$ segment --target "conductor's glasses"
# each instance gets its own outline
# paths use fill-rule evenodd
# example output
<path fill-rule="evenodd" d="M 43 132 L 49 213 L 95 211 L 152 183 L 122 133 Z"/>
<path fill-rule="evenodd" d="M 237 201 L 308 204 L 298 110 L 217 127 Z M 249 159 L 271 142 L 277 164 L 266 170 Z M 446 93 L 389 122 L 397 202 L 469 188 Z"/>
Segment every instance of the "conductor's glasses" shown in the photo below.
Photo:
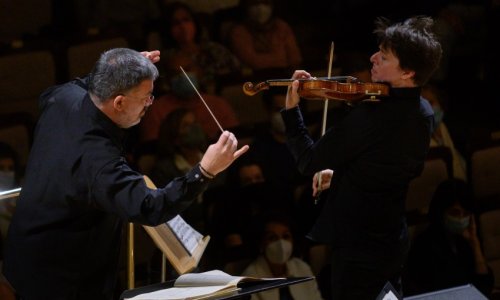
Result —
<path fill-rule="evenodd" d="M 134 96 L 126 95 L 124 94 L 123 96 L 131 98 L 144 100 L 145 98 L 145 105 L 148 106 L 152 104 L 154 99 L 155 99 L 155 96 L 152 94 L 144 98 L 132 97 Z"/>

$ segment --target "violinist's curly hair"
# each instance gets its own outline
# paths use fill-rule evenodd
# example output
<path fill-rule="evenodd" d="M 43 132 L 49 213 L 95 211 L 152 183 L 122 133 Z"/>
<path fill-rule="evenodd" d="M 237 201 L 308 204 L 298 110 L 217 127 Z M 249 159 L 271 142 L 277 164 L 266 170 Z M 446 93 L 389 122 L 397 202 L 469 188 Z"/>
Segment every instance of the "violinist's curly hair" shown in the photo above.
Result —
<path fill-rule="evenodd" d="M 414 80 L 416 85 L 423 86 L 430 78 L 439 65 L 442 54 L 442 50 L 441 45 L 436 35 L 433 31 L 434 22 L 431 17 L 423 16 L 414 16 L 402 22 L 391 25 L 388 19 L 381 17 L 377 18 L 375 22 L 376 28 L 374 32 L 377 36 L 380 47 L 385 50 L 390 50 L 398 57 L 400 65 L 403 70 L 413 70 L 415 73 Z"/>

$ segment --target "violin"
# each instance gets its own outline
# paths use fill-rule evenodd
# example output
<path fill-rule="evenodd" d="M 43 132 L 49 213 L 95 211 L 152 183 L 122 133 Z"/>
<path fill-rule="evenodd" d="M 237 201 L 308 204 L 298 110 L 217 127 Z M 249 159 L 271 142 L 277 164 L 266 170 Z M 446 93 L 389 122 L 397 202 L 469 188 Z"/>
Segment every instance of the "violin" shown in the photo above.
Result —
<path fill-rule="evenodd" d="M 362 100 L 378 101 L 377 97 L 389 96 L 389 86 L 382 83 L 366 83 L 359 81 L 356 77 L 348 76 L 335 76 L 333 77 L 323 77 L 307 79 L 298 79 L 299 83 L 298 93 L 300 97 L 312 100 L 323 100 L 327 99 L 342 100 L 349 102 L 354 102 Z M 263 90 L 266 90 L 274 86 L 289 86 L 295 80 L 289 79 L 275 79 L 262 82 L 255 85 L 251 82 L 244 83 L 243 87 L 243 91 L 247 96 L 252 96 Z"/>

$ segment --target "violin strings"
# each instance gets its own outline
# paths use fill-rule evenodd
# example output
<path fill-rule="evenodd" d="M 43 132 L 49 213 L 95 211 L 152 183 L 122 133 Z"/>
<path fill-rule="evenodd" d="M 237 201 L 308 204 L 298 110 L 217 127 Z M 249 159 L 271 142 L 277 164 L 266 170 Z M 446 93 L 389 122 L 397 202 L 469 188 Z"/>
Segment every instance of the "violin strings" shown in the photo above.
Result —
<path fill-rule="evenodd" d="M 187 74 L 182 67 L 181 65 L 180 67 L 181 71 L 182 71 L 189 82 L 201 100 L 207 109 L 218 126 L 222 133 L 224 131 L 222 127 L 219 123 L 215 116 L 212 112 L 207 104 L 195 86 Z"/>

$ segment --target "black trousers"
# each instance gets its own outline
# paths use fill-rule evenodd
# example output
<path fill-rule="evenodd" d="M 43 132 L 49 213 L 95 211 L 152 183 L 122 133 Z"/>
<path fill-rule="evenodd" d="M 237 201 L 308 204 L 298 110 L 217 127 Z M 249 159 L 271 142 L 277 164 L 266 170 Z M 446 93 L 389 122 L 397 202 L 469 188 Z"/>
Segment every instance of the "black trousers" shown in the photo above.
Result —
<path fill-rule="evenodd" d="M 360 300 L 375 300 L 383 288 L 385 284 L 389 281 L 398 293 L 402 296 L 401 274 L 404 262 L 407 254 L 407 250 L 389 251 L 386 253 L 375 254 L 372 252 L 355 249 L 333 249 L 332 254 L 332 300 L 347 300 L 351 299 Z"/>

